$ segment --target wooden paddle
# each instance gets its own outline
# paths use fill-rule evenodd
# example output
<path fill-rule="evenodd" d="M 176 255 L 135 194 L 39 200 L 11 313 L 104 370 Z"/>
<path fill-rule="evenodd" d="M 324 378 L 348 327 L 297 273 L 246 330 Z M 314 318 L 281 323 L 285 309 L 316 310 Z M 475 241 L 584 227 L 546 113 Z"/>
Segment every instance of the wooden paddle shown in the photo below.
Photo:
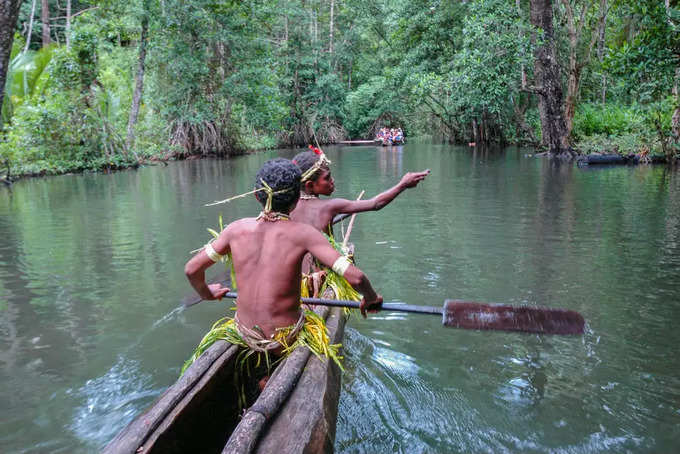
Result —
<path fill-rule="evenodd" d="M 583 334 L 585 320 L 577 311 L 534 306 L 515 306 L 504 304 L 494 304 L 457 300 L 446 300 L 442 308 L 437 307 L 410 305 L 398 303 L 383 303 L 380 310 L 437 315 L 442 316 L 442 322 L 444 326 L 464 329 L 513 331 L 543 334 L 559 334 L 564 335 Z M 359 309 L 360 303 L 355 301 L 323 299 L 321 298 L 301 298 L 302 302 L 308 304 Z M 190 306 L 202 301 L 198 296 L 186 302 L 184 306 Z M 223 297 L 230 298 L 237 298 L 237 292 L 228 292 Z"/>

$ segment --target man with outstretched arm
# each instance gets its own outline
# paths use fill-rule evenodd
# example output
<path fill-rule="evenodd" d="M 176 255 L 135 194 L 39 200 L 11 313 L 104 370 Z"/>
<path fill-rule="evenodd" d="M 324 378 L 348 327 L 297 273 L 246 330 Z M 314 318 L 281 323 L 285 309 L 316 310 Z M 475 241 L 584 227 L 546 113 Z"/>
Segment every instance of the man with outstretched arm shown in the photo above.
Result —
<path fill-rule="evenodd" d="M 292 161 L 300 168 L 302 174 L 301 179 L 302 183 L 300 201 L 291 213 L 291 220 L 310 225 L 327 235 L 330 242 L 334 244 L 332 221 L 336 215 L 380 210 L 406 189 L 414 187 L 429 174 L 430 170 L 406 173 L 398 184 L 370 199 L 364 200 L 351 200 L 336 198 L 320 199 L 320 195 L 330 196 L 335 190 L 334 180 L 331 175 L 330 162 L 321 150 L 310 146 L 311 150 L 297 154 Z M 304 261 L 302 270 L 304 274 L 303 279 L 307 293 L 311 295 L 322 294 L 330 287 L 337 299 L 342 299 L 359 301 L 360 297 L 344 279 L 318 261 L 313 261 L 309 255 Z M 343 251 L 351 260 L 353 254 L 348 250 Z"/>
<path fill-rule="evenodd" d="M 319 148 L 313 148 L 312 150 L 300 153 L 295 156 L 293 161 L 300 169 L 302 173 L 302 183 L 300 201 L 291 214 L 291 219 L 314 226 L 318 230 L 330 235 L 332 234 L 332 220 L 336 215 L 345 213 L 349 214 L 370 211 L 378 211 L 388 204 L 407 188 L 415 187 L 430 173 L 429 169 L 421 172 L 408 172 L 403 176 L 398 184 L 370 199 L 364 200 L 351 200 L 336 198 L 320 199 L 320 195 L 329 196 L 334 192 L 335 188 L 334 180 L 331 175 L 330 162 Z"/>
<path fill-rule="evenodd" d="M 220 299 L 230 290 L 220 284 L 206 285 L 205 270 L 228 254 L 232 262 L 238 291 L 237 309 L 234 319 L 228 321 L 251 349 L 277 355 L 294 341 L 300 331 L 305 329 L 305 312 L 301 308 L 301 266 L 304 255 L 309 252 L 321 262 L 341 273 L 355 289 L 362 294 L 361 311 L 365 318 L 367 310 L 378 310 L 383 300 L 374 290 L 365 274 L 329 245 L 323 235 L 312 226 L 290 220 L 289 214 L 298 201 L 300 188 L 300 170 L 288 159 L 277 158 L 266 162 L 256 176 L 254 195 L 264 208 L 258 217 L 240 219 L 229 224 L 212 243 L 208 244 L 185 264 L 185 272 L 191 284 L 201 297 L 208 300 Z"/>

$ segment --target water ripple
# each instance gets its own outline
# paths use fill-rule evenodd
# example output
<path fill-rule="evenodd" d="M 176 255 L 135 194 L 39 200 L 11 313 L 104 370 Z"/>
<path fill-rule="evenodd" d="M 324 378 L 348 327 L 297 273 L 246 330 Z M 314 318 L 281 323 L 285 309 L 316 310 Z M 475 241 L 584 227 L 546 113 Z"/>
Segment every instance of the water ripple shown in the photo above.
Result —
<path fill-rule="evenodd" d="M 119 430 L 130 422 L 138 413 L 140 400 L 149 400 L 162 392 L 162 388 L 156 388 L 152 387 L 153 379 L 149 374 L 142 373 L 138 362 L 124 357 L 119 357 L 118 361 L 107 373 L 100 377 L 88 380 L 83 386 L 75 390 L 67 390 L 67 394 L 73 395 L 77 400 L 83 402 L 74 409 L 73 421 L 67 427 L 86 444 L 100 447 L 112 439 Z"/>

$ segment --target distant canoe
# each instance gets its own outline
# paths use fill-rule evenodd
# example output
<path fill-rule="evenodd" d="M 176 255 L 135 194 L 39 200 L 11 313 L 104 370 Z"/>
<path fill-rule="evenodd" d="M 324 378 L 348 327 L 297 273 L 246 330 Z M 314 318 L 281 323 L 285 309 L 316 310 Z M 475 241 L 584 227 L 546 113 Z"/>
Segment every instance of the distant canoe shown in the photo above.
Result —
<path fill-rule="evenodd" d="M 376 140 L 351 140 L 347 141 L 341 141 L 337 142 L 338 144 L 351 145 L 363 145 L 374 144 Z"/>
<path fill-rule="evenodd" d="M 404 144 L 404 139 L 396 140 L 390 139 L 376 138 L 375 141 L 378 145 L 386 146 L 390 146 L 395 145 L 395 146 Z"/>
<path fill-rule="evenodd" d="M 243 417 L 239 414 L 237 400 L 241 388 L 233 381 L 239 347 L 219 340 L 214 344 L 189 367 L 182 377 L 163 394 L 151 408 L 131 422 L 102 452 L 108 454 L 161 453 L 165 454 L 194 452 L 201 453 L 240 452 L 269 453 L 273 452 L 294 454 L 331 452 L 334 444 L 341 376 L 339 368 L 333 361 L 321 361 L 304 348 L 299 348 L 278 366 L 263 391 Z M 315 311 L 326 319 L 331 344 L 341 342 L 344 332 L 345 318 L 340 308 L 319 307 Z"/>

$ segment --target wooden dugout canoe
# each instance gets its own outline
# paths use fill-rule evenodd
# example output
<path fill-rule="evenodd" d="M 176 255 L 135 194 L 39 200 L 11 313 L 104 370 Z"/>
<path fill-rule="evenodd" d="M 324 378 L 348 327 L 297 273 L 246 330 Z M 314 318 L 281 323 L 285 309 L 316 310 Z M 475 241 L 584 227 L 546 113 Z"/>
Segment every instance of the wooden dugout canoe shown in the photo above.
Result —
<path fill-rule="evenodd" d="M 335 363 L 318 359 L 305 348 L 298 349 L 280 364 L 255 402 L 241 419 L 238 410 L 238 385 L 233 381 L 239 347 L 220 340 L 212 346 L 144 413 L 136 418 L 106 446 L 103 453 L 247 453 L 325 453 L 333 451 L 341 378 L 341 372 Z M 340 308 L 317 307 L 316 312 L 326 319 L 331 343 L 341 343 L 344 332 L 345 318 Z"/>

